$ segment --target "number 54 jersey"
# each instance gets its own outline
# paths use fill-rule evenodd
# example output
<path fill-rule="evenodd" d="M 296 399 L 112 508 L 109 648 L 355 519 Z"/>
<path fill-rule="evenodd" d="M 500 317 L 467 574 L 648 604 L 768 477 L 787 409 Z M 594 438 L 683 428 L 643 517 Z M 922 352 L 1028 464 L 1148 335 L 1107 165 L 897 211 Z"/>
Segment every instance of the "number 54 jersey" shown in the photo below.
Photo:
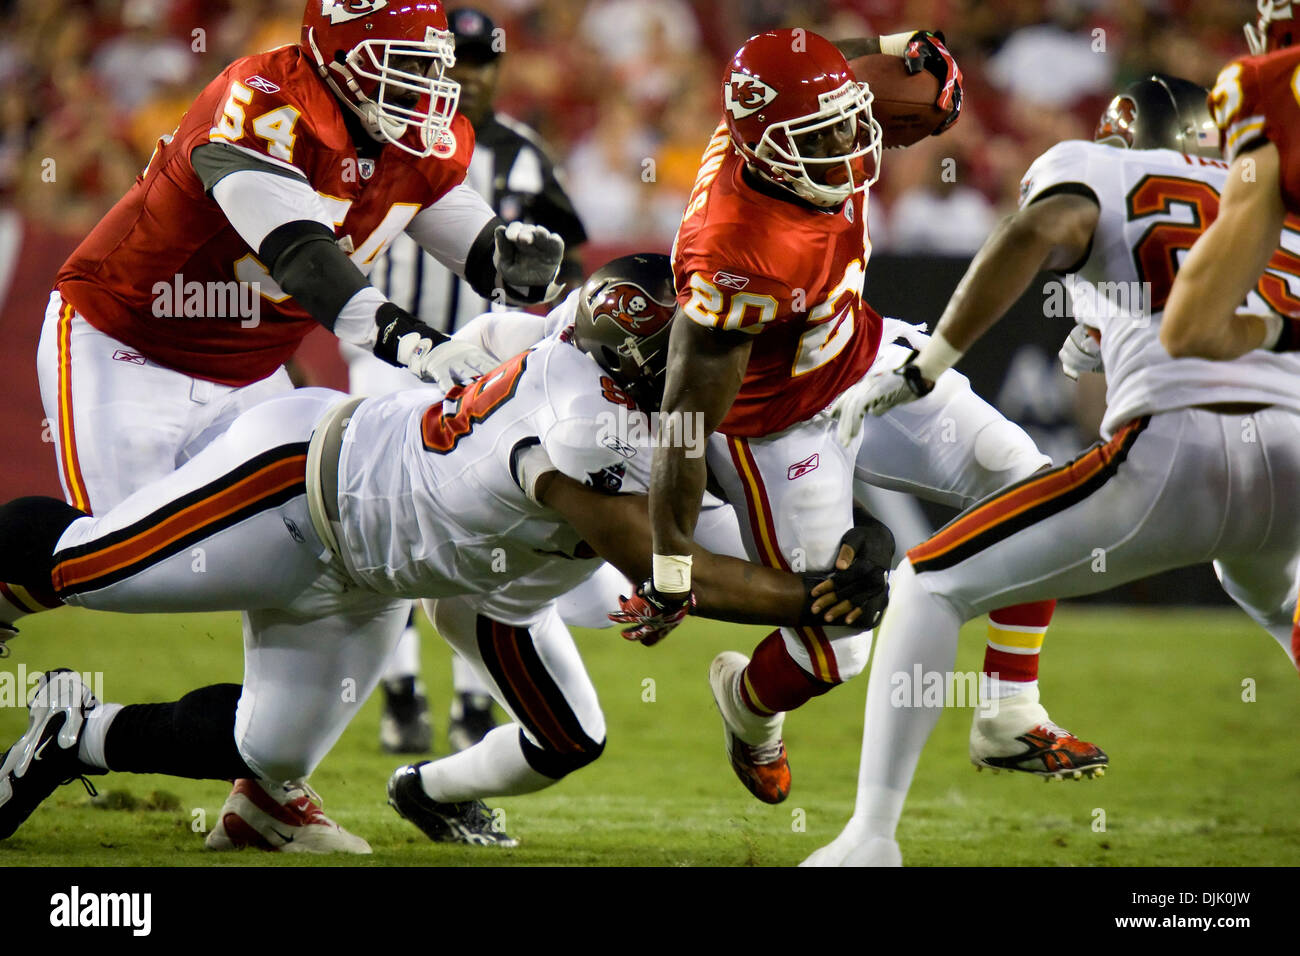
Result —
<path fill-rule="evenodd" d="M 756 336 L 738 395 L 718 430 L 724 434 L 746 437 L 770 435 L 813 417 L 868 372 L 880 343 L 882 319 L 862 300 L 862 287 L 870 248 L 866 219 L 866 193 L 856 193 L 839 207 L 818 208 L 760 180 L 745 178 L 745 161 L 733 147 L 724 123 L 710 142 L 674 244 L 673 265 L 679 306 L 691 321 L 719 331 L 738 331 Z"/>
<path fill-rule="evenodd" d="M 1159 341 L 1159 324 L 1177 271 L 1195 241 L 1216 217 L 1228 164 L 1168 150 L 1129 150 L 1083 141 L 1065 141 L 1047 151 L 1033 163 L 1020 184 L 1020 207 L 1060 192 L 1084 194 L 1099 203 L 1100 215 L 1090 248 L 1061 283 L 1049 283 L 1043 294 L 1047 316 L 1069 316 L 1098 331 L 1107 381 L 1107 409 L 1101 432 L 1109 439 L 1121 425 L 1140 416 L 1186 407 L 1231 403 L 1275 404 L 1300 411 L 1300 390 L 1294 386 L 1300 370 L 1300 355 L 1255 351 L 1231 362 L 1171 358 Z M 1269 266 L 1243 306 L 1244 312 L 1261 313 L 1268 309 L 1293 314 L 1300 308 L 1300 219 L 1289 217 Z"/>
<path fill-rule="evenodd" d="M 517 479 L 520 454 L 539 444 L 559 472 L 605 493 L 646 493 L 648 486 L 651 432 L 648 421 L 592 358 L 555 334 L 466 386 L 455 387 L 444 397 L 433 388 L 417 388 L 362 402 L 353 413 L 343 439 L 339 465 L 340 545 L 353 576 L 378 592 L 395 596 L 435 598 L 457 594 L 490 592 L 553 563 L 572 568 L 571 577 L 549 567 L 548 578 L 558 580 L 556 596 L 583 580 L 602 563 L 559 514 L 526 497 Z"/>

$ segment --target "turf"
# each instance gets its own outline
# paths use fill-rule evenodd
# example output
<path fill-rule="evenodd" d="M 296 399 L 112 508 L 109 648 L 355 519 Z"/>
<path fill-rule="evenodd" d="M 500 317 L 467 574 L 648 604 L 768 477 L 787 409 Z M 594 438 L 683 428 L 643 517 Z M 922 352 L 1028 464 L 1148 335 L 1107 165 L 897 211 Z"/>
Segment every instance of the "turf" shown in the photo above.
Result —
<path fill-rule="evenodd" d="M 925 751 L 898 835 L 908 865 L 996 865 L 1131 866 L 1300 864 L 1300 826 L 1293 808 L 1300 777 L 1294 734 L 1300 719 L 1298 676 L 1271 639 L 1237 612 L 1082 608 L 1063 605 L 1047 641 L 1042 695 L 1054 718 L 1109 750 L 1113 768 L 1102 780 L 1046 784 L 1024 776 L 976 774 L 965 756 L 970 710 L 949 709 Z M 750 650 L 761 631 L 692 620 L 654 650 L 628 645 L 613 632 L 581 632 L 578 639 L 607 713 L 609 746 L 599 762 L 545 793 L 488 801 L 523 844 L 515 850 L 452 848 L 432 844 L 385 806 L 384 781 L 400 760 L 381 752 L 377 742 L 378 702 L 372 698 L 312 779 L 329 814 L 371 842 L 375 855 L 345 860 L 360 865 L 792 865 L 837 834 L 852 809 L 866 684 L 861 678 L 812 703 L 785 724 L 795 786 L 787 803 L 771 808 L 753 801 L 728 770 L 706 676 L 709 660 L 720 649 Z M 0 866 L 308 865 L 343 861 L 256 853 L 216 855 L 203 850 L 201 827 L 212 822 L 227 790 L 221 783 L 122 774 L 96 779 L 113 809 L 93 807 L 79 785 L 64 786 L 10 839 L 0 844 Z M 239 631 L 235 615 L 128 617 L 68 609 L 28 620 L 0 674 L 59 666 L 101 673 L 106 698 L 125 702 L 167 700 L 202 684 L 241 678 Z M 448 650 L 432 635 L 425 642 L 425 674 L 434 702 L 438 752 L 444 752 L 449 679 Z M 25 726 L 25 710 L 0 693 L 0 739 L 6 746 Z M 979 624 L 965 631 L 958 669 L 977 670 L 982 650 Z"/>

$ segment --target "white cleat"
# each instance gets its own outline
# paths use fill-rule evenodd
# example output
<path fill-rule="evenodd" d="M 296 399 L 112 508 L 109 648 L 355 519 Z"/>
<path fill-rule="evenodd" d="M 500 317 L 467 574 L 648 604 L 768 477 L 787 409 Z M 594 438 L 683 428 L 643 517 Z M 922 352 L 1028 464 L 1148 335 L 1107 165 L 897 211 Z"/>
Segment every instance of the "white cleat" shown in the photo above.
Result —
<path fill-rule="evenodd" d="M 739 684 L 749 659 L 738 652 L 726 651 L 716 657 L 710 667 L 710 684 L 716 704 L 724 723 L 724 740 L 729 760 L 736 775 L 756 798 L 768 804 L 776 804 L 785 800 L 791 788 L 791 773 L 781 734 L 785 713 L 779 712 L 766 718 L 753 714 L 745 705 L 740 695 Z"/>
<path fill-rule="evenodd" d="M 1017 695 L 996 701 L 996 712 L 987 718 L 977 711 L 972 723 L 969 745 L 970 761 L 979 769 L 1006 770 L 1034 774 L 1048 781 L 1102 776 L 1108 764 L 1107 754 L 1094 745 L 1075 736 L 1052 722 L 1039 702 L 1037 688 L 1030 688 Z"/>
<path fill-rule="evenodd" d="M 369 854 L 373 851 L 365 840 L 347 831 L 323 813 L 318 795 L 302 780 L 273 785 L 241 778 L 236 784 L 219 813 L 217 824 L 204 841 L 208 849 L 220 851 L 252 847 L 268 851 L 288 853 L 338 853 Z"/>

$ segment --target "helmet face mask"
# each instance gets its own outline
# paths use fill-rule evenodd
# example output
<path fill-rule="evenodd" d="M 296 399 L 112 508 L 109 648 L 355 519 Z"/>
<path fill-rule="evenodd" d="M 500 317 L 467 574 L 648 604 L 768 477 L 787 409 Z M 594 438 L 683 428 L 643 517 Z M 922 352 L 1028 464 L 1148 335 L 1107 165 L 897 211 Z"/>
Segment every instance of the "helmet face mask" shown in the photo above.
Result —
<path fill-rule="evenodd" d="M 1093 140 L 1107 145 L 1133 149 L 1170 149 L 1187 154 L 1220 159 L 1218 130 L 1206 104 L 1207 90 L 1189 81 L 1162 74 L 1154 74 L 1131 84 L 1111 100 L 1100 118 Z"/>
<path fill-rule="evenodd" d="M 1257 0 L 1258 18 L 1255 24 L 1245 24 L 1244 30 L 1248 47 L 1252 55 L 1261 55 L 1288 47 L 1300 40 L 1296 33 L 1292 10 L 1292 0 Z"/>
<path fill-rule="evenodd" d="M 310 0 L 304 15 L 302 48 L 315 60 L 319 72 L 345 107 L 357 116 L 371 138 L 391 144 L 418 157 L 451 155 L 457 147 L 450 128 L 459 100 L 459 86 L 446 73 L 455 64 L 454 43 L 440 2 L 413 3 L 393 8 L 382 2 L 345 5 L 366 10 L 345 10 L 336 0 Z"/>
<path fill-rule="evenodd" d="M 666 372 L 668 345 L 676 305 L 670 261 L 667 256 L 656 254 L 638 254 L 614 260 L 595 272 L 580 290 L 574 329 L 574 344 L 593 358 L 636 403 L 646 413 L 657 411 L 661 403 Z"/>
<path fill-rule="evenodd" d="M 759 175 L 817 206 L 837 206 L 872 185 L 878 178 L 884 135 L 871 113 L 873 96 L 867 85 L 856 81 L 840 51 L 819 35 L 782 29 L 754 36 L 738 51 L 728 68 L 723 89 L 726 120 L 734 146 Z M 837 128 L 847 121 L 849 136 L 830 140 Z M 812 150 L 802 145 L 812 139 L 832 149 Z"/>

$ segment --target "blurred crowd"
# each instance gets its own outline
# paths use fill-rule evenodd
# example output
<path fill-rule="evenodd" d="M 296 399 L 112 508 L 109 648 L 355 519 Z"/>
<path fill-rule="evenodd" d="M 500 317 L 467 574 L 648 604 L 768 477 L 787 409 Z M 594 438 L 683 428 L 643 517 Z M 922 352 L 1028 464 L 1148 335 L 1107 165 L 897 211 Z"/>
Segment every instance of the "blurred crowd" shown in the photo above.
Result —
<path fill-rule="evenodd" d="M 870 209 L 876 249 L 969 254 L 976 249 L 998 216 L 1014 206 L 1019 178 L 1034 158 L 1061 138 L 1088 137 L 1113 90 L 1155 69 L 1209 85 L 1222 64 L 1245 51 L 1240 26 L 1255 15 L 1252 0 L 1208 4 L 1185 0 L 475 0 L 469 4 L 489 13 L 504 30 L 505 55 L 498 108 L 538 129 L 558 157 L 593 244 L 668 248 L 706 143 L 721 115 L 721 67 L 747 36 L 771 26 L 803 26 L 833 38 L 885 34 L 913 27 L 942 28 L 965 74 L 966 106 L 951 132 L 887 154 Z M 297 40 L 303 0 L 0 0 L 6 30 L 0 36 L 0 204 L 57 229 L 84 234 L 125 191 L 148 159 L 159 137 L 171 131 L 192 99 L 232 58 Z"/>

